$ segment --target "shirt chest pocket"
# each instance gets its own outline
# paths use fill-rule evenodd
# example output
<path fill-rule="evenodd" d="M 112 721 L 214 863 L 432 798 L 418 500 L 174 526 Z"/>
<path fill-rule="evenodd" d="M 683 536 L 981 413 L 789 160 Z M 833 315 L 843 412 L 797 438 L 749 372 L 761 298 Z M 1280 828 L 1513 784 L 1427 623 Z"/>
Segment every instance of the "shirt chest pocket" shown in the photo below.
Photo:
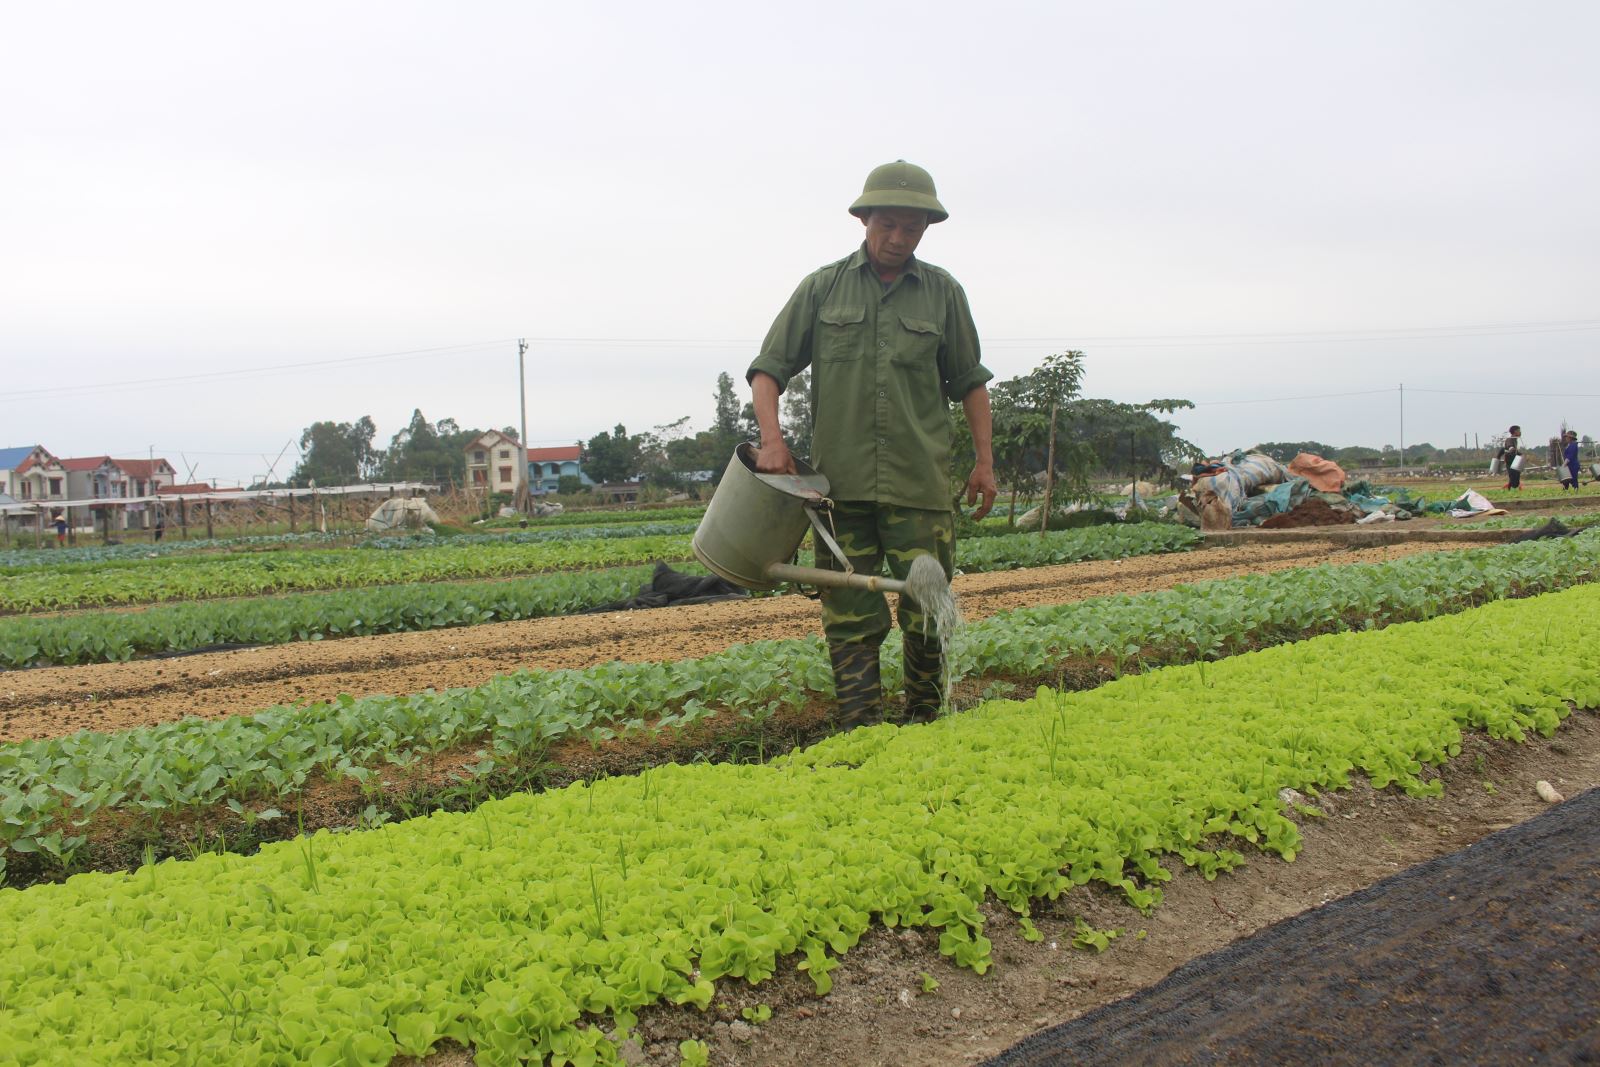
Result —
<path fill-rule="evenodd" d="M 820 308 L 816 358 L 823 362 L 834 362 L 860 359 L 867 348 L 866 308 L 862 306 L 834 306 Z"/>
<path fill-rule="evenodd" d="M 939 348 L 942 338 L 942 331 L 937 323 L 927 320 L 898 315 L 899 327 L 893 357 L 895 363 L 931 367 L 936 363 Z"/>

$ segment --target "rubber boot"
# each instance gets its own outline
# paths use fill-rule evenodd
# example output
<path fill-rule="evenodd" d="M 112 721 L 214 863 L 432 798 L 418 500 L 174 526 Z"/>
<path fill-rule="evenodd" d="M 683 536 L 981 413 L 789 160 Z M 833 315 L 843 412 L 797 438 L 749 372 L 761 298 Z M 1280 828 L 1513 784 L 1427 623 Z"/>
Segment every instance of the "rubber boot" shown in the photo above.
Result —
<path fill-rule="evenodd" d="M 836 709 L 833 719 L 834 726 L 842 732 L 881 722 L 883 718 L 879 650 L 878 645 L 861 643 L 833 643 L 829 649 L 836 689 Z"/>
<path fill-rule="evenodd" d="M 904 672 L 905 706 L 900 721 L 911 723 L 931 722 L 936 719 L 944 702 L 943 663 L 940 646 L 937 639 L 905 632 L 902 636 Z"/>

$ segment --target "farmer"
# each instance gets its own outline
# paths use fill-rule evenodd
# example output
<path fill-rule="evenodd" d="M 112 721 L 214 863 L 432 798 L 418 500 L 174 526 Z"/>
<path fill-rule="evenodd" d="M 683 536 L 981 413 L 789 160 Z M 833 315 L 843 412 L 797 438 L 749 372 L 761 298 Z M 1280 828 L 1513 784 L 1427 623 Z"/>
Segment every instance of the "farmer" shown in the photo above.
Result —
<path fill-rule="evenodd" d="M 1503 488 L 1507 490 L 1520 490 L 1521 468 L 1514 465 L 1519 453 L 1521 431 L 1519 425 L 1510 426 L 1498 454 L 1503 460 L 1508 479 L 1507 483 Z"/>
<path fill-rule="evenodd" d="M 57 536 L 57 548 L 64 548 L 66 545 L 68 529 L 68 522 L 63 512 L 55 512 L 52 520 Z"/>
<path fill-rule="evenodd" d="M 865 227 L 865 240 L 855 252 L 806 276 L 778 316 L 747 373 L 761 436 L 755 467 L 763 473 L 791 473 L 796 468 L 780 429 L 777 399 L 795 375 L 812 367 L 813 465 L 829 479 L 836 537 L 856 571 L 904 578 L 917 554 L 934 554 L 949 578 L 953 569 L 954 516 L 948 481 L 951 445 L 948 403 L 961 402 L 975 447 L 976 462 L 964 489 L 969 506 L 982 498 L 974 519 L 987 515 L 997 493 L 991 450 L 990 371 L 981 364 L 978 337 L 963 289 L 950 275 L 913 255 L 928 226 L 948 218 L 927 171 L 901 160 L 875 168 L 849 210 Z M 837 691 L 836 725 L 846 730 L 883 719 L 879 650 L 892 625 L 883 593 L 852 589 L 822 589 L 823 622 Z M 897 605 L 905 663 L 905 705 L 898 721 L 931 721 L 942 705 L 943 662 L 932 618 L 903 595 Z M 825 548 L 817 548 L 816 566 L 843 569 Z"/>
<path fill-rule="evenodd" d="M 1576 491 L 1579 485 L 1579 449 L 1577 435 L 1574 430 L 1568 430 L 1563 433 L 1562 448 L 1562 464 L 1564 468 L 1562 482 L 1563 489 L 1569 488 Z"/>

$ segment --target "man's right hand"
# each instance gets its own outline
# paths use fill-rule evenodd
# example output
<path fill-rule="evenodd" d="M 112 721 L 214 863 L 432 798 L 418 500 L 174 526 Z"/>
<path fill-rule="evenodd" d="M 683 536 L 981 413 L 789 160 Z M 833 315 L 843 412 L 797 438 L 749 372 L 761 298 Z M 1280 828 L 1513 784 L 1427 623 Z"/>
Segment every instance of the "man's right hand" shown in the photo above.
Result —
<path fill-rule="evenodd" d="M 756 453 L 756 470 L 761 473 L 780 474 L 796 474 L 797 470 L 792 456 L 785 442 L 779 439 L 771 442 L 762 442 Z"/>

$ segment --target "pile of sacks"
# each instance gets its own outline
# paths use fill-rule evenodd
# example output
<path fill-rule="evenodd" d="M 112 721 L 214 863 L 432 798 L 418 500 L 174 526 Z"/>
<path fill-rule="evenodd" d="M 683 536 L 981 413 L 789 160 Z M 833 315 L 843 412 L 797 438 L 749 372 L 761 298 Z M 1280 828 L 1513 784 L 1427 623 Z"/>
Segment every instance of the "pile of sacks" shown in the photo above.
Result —
<path fill-rule="evenodd" d="M 1196 465 L 1191 475 L 1193 487 L 1179 497 L 1179 513 L 1187 523 L 1208 532 L 1244 527 L 1284 528 L 1361 523 L 1411 519 L 1423 507 L 1403 494 L 1379 497 L 1365 481 L 1348 486 L 1345 472 L 1335 462 L 1310 453 L 1299 453 L 1287 466 L 1266 454 L 1238 452 L 1223 460 Z"/>

